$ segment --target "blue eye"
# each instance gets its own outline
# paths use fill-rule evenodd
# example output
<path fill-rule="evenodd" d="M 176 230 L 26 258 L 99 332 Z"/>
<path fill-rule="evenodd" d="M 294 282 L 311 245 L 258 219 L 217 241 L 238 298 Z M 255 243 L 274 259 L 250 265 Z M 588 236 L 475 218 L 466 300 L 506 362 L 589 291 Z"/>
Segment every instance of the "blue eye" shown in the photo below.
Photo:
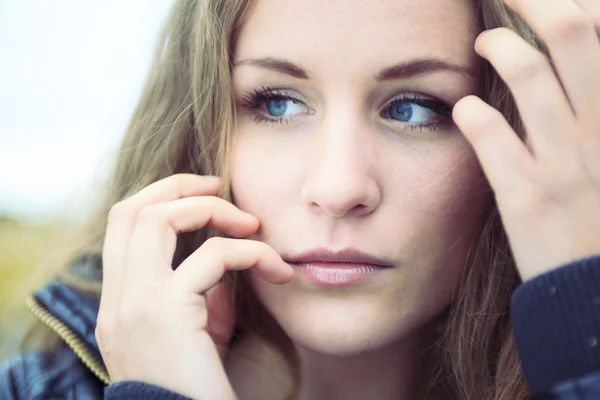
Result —
<path fill-rule="evenodd" d="M 247 109 L 257 122 L 283 123 L 288 124 L 294 120 L 294 118 L 305 114 L 312 114 L 313 112 L 303 101 L 297 98 L 301 96 L 297 91 L 285 89 L 274 89 L 266 87 L 248 92 L 241 102 L 242 107 Z"/>
<path fill-rule="evenodd" d="M 430 108 L 411 102 L 399 102 L 391 105 L 387 112 L 390 119 L 405 123 L 426 123 L 432 120 L 439 119 L 440 115 Z"/>
<path fill-rule="evenodd" d="M 278 117 L 280 117 L 284 115 L 287 108 L 287 100 L 271 100 L 266 103 L 266 108 L 270 115 Z"/>
<path fill-rule="evenodd" d="M 381 117 L 395 121 L 411 128 L 433 126 L 445 120 L 451 120 L 451 107 L 441 101 L 421 97 L 417 95 L 404 94 L 389 102 L 386 107 L 381 111 Z"/>
<path fill-rule="evenodd" d="M 267 112 L 270 116 L 277 117 L 284 117 L 296 115 L 307 112 L 307 107 L 302 103 L 293 99 L 285 98 L 281 98 L 277 99 L 273 99 L 265 101 L 265 107 Z"/>
<path fill-rule="evenodd" d="M 390 117 L 396 120 L 403 122 L 410 122 L 410 120 L 413 115 L 413 105 L 409 103 L 400 103 L 392 106 L 389 111 Z"/>

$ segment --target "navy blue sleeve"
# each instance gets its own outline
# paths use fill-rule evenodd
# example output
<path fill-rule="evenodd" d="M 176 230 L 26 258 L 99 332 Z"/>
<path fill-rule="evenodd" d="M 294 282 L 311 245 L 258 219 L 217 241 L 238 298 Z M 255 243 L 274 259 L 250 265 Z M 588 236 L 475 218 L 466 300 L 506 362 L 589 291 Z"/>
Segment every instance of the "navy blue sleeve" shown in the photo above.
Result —
<path fill-rule="evenodd" d="M 596 400 L 600 399 L 600 372 L 581 377 L 567 380 L 554 386 L 550 392 L 536 394 L 532 396 L 532 400 Z"/>
<path fill-rule="evenodd" d="M 192 400 L 188 398 L 160 387 L 143 382 L 133 381 L 121 381 L 107 386 L 104 390 L 104 399 L 107 400 Z"/>
<path fill-rule="evenodd" d="M 540 399 L 588 399 L 585 393 L 600 392 L 600 255 L 567 264 L 524 283 L 512 295 L 511 310 L 515 339 L 521 361 L 522 370 L 533 394 L 549 393 L 548 397 L 533 396 Z M 580 394 L 572 398 L 568 393 Z"/>

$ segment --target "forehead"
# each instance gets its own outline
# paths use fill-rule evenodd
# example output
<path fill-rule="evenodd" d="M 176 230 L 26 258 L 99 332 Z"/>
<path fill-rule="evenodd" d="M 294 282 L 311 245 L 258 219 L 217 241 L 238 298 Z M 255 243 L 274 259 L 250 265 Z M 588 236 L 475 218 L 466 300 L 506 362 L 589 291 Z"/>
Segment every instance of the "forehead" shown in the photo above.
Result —
<path fill-rule="evenodd" d="M 296 62 L 310 70 L 314 69 L 338 71 L 342 68 L 346 71 L 363 68 L 368 64 L 371 69 L 380 68 L 409 59 L 434 57 L 469 66 L 475 62 L 473 43 L 479 31 L 478 19 L 474 0 L 253 0 L 236 44 L 236 58 L 257 57 L 281 57 Z"/>

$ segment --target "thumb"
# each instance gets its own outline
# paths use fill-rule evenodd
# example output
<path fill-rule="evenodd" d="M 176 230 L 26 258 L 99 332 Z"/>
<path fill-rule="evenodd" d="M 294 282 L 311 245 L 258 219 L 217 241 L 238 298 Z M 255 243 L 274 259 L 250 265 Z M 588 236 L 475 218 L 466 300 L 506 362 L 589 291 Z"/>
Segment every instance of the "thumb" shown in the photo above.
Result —
<path fill-rule="evenodd" d="M 226 355 L 233 332 L 235 324 L 235 311 L 233 303 L 233 295 L 229 286 L 224 283 L 219 283 L 209 290 L 206 295 L 207 301 L 208 323 L 208 332 L 216 346 L 222 361 L 223 361 Z"/>

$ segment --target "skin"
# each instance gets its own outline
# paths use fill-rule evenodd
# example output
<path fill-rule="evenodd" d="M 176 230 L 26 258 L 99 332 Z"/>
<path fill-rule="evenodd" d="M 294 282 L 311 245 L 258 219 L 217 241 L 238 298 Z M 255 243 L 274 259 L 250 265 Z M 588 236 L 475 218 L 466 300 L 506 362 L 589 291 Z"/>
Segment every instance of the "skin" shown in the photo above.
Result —
<path fill-rule="evenodd" d="M 380 116 L 390 99 L 404 93 L 439 99 L 451 105 L 477 89 L 479 62 L 472 48 L 478 32 L 472 2 L 465 0 L 385 1 L 291 1 L 282 8 L 276 0 L 260 0 L 251 7 L 235 50 L 234 88 L 239 105 L 232 160 L 232 189 L 235 205 L 260 219 L 261 230 L 251 238 L 267 243 L 285 258 L 313 248 L 354 248 L 390 261 L 391 267 L 358 287 L 332 289 L 312 284 L 297 270 L 292 282 L 282 286 L 272 285 L 250 275 L 256 294 L 299 348 L 304 374 L 303 396 L 310 399 L 329 398 L 332 385 L 335 389 L 335 398 L 363 398 L 377 387 L 377 398 L 399 398 L 410 395 L 420 349 L 429 344 L 430 334 L 424 334 L 424 326 L 449 305 L 465 264 L 465 258 L 490 197 L 472 146 L 447 117 L 435 132 L 429 129 L 409 129 L 408 124 Z M 283 123 L 257 122 L 254 115 L 271 116 L 264 102 L 257 110 L 244 105 L 242 100 L 260 88 L 285 89 L 285 93 L 303 101 L 305 107 L 296 107 L 288 101 L 289 117 Z M 381 70 L 394 65 L 431 57 L 470 71 L 470 75 L 449 69 L 383 81 L 376 79 Z M 267 58 L 285 59 L 306 71 L 308 80 L 251 64 L 247 60 Z M 442 118 L 430 112 L 429 119 Z"/>
<path fill-rule="evenodd" d="M 287 382 L 276 357 L 251 337 L 231 351 L 226 371 L 222 363 L 234 320 L 226 303 L 227 293 L 218 283 L 225 270 L 247 271 L 256 292 L 299 348 L 302 373 L 301 399 L 422 398 L 418 355 L 429 338 L 431 321 L 450 301 L 460 278 L 464 258 L 487 199 L 480 164 L 494 193 L 521 277 L 526 281 L 569 262 L 600 254 L 600 51 L 600 9 L 596 0 L 506 0 L 507 5 L 521 15 L 548 46 L 553 64 L 510 30 L 502 28 L 483 33 L 477 39 L 472 7 L 460 0 L 383 0 L 375 2 L 310 0 L 275 4 L 274 0 L 259 0 L 252 7 L 235 53 L 238 60 L 244 57 L 286 57 L 306 69 L 312 79 L 300 81 L 247 65 L 234 68 L 237 100 L 255 85 L 284 86 L 304 95 L 309 112 L 282 126 L 258 125 L 240 108 L 233 157 L 233 194 L 237 207 L 217 197 L 220 180 L 180 173 L 157 182 L 115 205 L 109 214 L 103 254 L 103 287 L 95 336 L 112 382 L 134 380 L 151 383 L 190 397 L 220 400 L 278 398 Z M 473 49 L 493 65 L 513 93 L 529 137 L 526 148 L 501 114 L 475 97 L 477 79 L 444 72 L 379 85 L 371 78 L 380 69 L 411 56 L 433 56 L 477 70 Z M 309 285 L 284 260 L 295 252 L 325 246 L 335 249 L 352 246 L 387 259 L 394 266 L 359 287 L 332 290 Z M 459 129 L 391 129 L 380 110 L 388 98 L 407 89 L 455 103 L 453 117 Z M 174 271 L 171 266 L 177 235 L 209 225 L 229 237 L 208 239 Z"/>

